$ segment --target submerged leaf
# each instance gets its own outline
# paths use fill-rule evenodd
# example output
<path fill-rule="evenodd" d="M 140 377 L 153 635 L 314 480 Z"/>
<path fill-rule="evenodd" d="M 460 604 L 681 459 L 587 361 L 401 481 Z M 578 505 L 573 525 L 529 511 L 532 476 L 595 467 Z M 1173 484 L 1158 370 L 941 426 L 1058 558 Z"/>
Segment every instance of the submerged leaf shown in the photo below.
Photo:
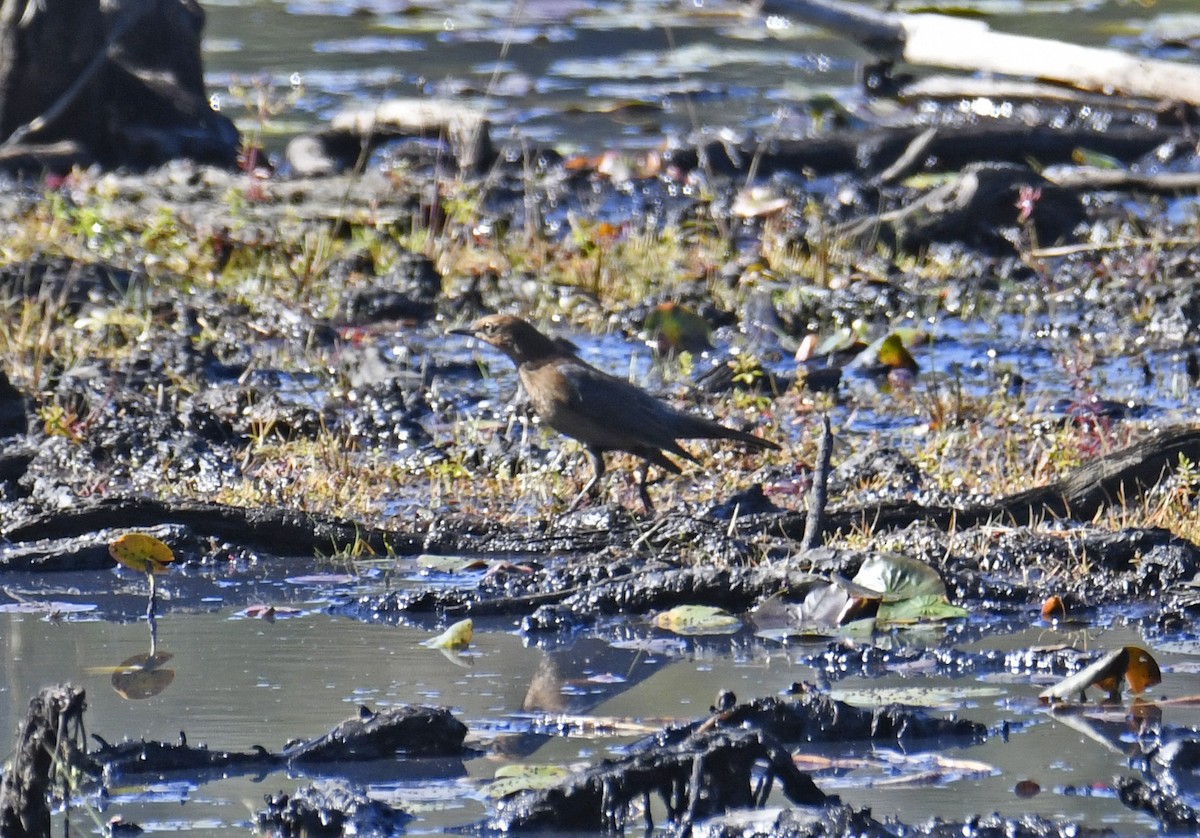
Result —
<path fill-rule="evenodd" d="M 434 638 L 424 641 L 423 645 L 427 647 L 448 650 L 462 649 L 470 645 L 473 635 L 473 620 L 468 618 L 450 626 L 441 634 Z"/>
<path fill-rule="evenodd" d="M 699 605 L 681 605 L 655 616 L 654 624 L 658 627 L 681 635 L 724 634 L 736 632 L 741 626 L 740 620 L 719 607 Z"/>
<path fill-rule="evenodd" d="M 1119 699 L 1121 681 L 1125 680 L 1132 692 L 1138 693 L 1161 682 L 1161 671 L 1156 661 L 1148 651 L 1136 646 L 1127 646 L 1110 652 L 1090 665 L 1041 692 L 1038 698 L 1044 702 L 1055 700 L 1068 700 L 1077 693 L 1082 701 L 1086 699 L 1085 689 L 1094 686 L 1105 691 L 1109 700 Z"/>
<path fill-rule="evenodd" d="M 416 563 L 425 572 L 453 575 L 487 568 L 487 561 L 479 558 L 451 555 L 444 555 L 422 554 L 417 557 Z"/>
<path fill-rule="evenodd" d="M 543 789 L 555 786 L 570 774 L 569 770 L 562 766 L 544 765 L 507 765 L 496 770 L 494 780 L 487 788 L 488 795 L 495 800 L 521 791 Z"/>
<path fill-rule="evenodd" d="M 156 537 L 142 533 L 126 533 L 109 544 L 110 555 L 119 563 L 134 570 L 149 574 L 165 572 L 169 564 L 176 559 L 169 546 Z"/>
<path fill-rule="evenodd" d="M 173 658 L 173 654 L 168 652 L 160 652 L 153 654 L 139 654 L 124 660 L 111 675 L 111 686 L 123 698 L 130 700 L 139 700 L 149 698 L 159 694 L 173 682 L 175 670 L 164 668 L 165 664 Z"/>
<path fill-rule="evenodd" d="M 947 710 L 961 710 L 966 702 L 1003 695 L 1005 691 L 997 687 L 900 687 L 832 689 L 829 693 L 830 698 L 855 706 L 871 708 L 896 703 L 911 707 Z"/>

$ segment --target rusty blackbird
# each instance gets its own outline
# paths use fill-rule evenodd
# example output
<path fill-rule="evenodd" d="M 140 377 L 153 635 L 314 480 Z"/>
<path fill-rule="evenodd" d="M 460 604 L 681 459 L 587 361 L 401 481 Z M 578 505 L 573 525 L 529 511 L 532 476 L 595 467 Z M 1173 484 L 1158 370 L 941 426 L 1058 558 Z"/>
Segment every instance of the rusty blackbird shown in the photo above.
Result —
<path fill-rule="evenodd" d="M 550 427 L 583 443 L 593 465 L 593 475 L 571 505 L 571 509 L 595 489 L 605 472 L 604 451 L 626 451 L 646 461 L 639 467 L 639 496 L 648 514 L 653 508 L 646 485 L 648 464 L 653 464 L 678 475 L 682 469 L 663 452 L 668 452 L 694 462 L 700 462 L 676 442 L 680 439 L 732 439 L 758 449 L 775 449 L 779 447 L 767 440 L 673 408 L 632 384 L 600 370 L 582 360 L 562 342 L 552 340 L 529 323 L 517 317 L 499 314 L 480 318 L 464 328 L 451 329 L 449 333 L 472 336 L 502 351 L 516 364 L 520 380 L 537 415 Z"/>

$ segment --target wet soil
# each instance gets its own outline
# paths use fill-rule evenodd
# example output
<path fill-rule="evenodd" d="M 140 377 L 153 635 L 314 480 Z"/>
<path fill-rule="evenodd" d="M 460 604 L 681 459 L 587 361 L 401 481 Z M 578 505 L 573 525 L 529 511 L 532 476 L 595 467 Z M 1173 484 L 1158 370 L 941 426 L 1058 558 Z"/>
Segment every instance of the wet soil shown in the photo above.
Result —
<path fill-rule="evenodd" d="M 50 192 L 11 190 L 0 201 L 16 257 L 0 270 L 7 307 L 7 378 L 0 393 L 0 564 L 3 574 L 99 573 L 111 567 L 107 544 L 124 530 L 150 531 L 173 547 L 180 572 L 219 578 L 257 567 L 294 575 L 321 568 L 319 557 L 416 564 L 421 580 L 389 591 L 337 597 L 327 612 L 360 621 L 435 624 L 505 615 L 533 642 L 683 605 L 715 605 L 753 621 L 765 601 L 801 604 L 815 582 L 852 578 L 868 557 L 897 552 L 933 567 L 967 617 L 920 626 L 936 640 L 916 647 L 832 634 L 806 660 L 821 675 L 819 688 L 795 686 L 805 701 L 842 680 L 904 669 L 954 677 L 1064 678 L 1101 656 L 1096 648 L 1027 648 L 1015 653 L 964 649 L 965 644 L 1056 622 L 1040 610 L 1051 593 L 1063 599 L 1063 620 L 1132 627 L 1153 639 L 1192 641 L 1200 552 L 1192 537 L 1199 446 L 1188 392 L 1199 376 L 1189 337 L 1200 315 L 1191 217 L 1175 224 L 1160 198 L 1046 189 L 1047 224 L 1022 225 L 1015 204 L 1039 187 L 1033 170 L 987 161 L 992 191 L 949 222 L 863 246 L 845 225 L 915 201 L 919 186 L 880 186 L 869 167 L 806 180 L 791 157 L 762 152 L 777 210 L 735 211 L 743 172 L 701 165 L 702 154 L 667 156 L 644 178 L 566 167 L 554 155 L 497 163 L 487 179 L 451 196 L 437 161 L 416 154 L 405 171 L 315 180 L 265 180 L 181 165 L 141 177 L 73 175 Z M 567 511 L 584 472 L 577 447 L 538 426 L 504 363 L 445 330 L 489 310 L 521 311 L 577 343 L 580 353 L 676 402 L 766 434 L 784 446 L 781 455 L 750 455 L 712 446 L 689 473 L 653 485 L 657 515 L 638 512 L 629 462 L 618 458 L 597 501 Z M 880 830 L 868 813 L 828 805 L 785 748 L 817 736 L 744 697 L 677 737 L 494 807 L 492 828 L 610 829 L 627 823 L 630 805 L 655 792 L 680 830 L 729 809 L 764 803 L 751 784 L 774 781 L 790 803 L 820 809 L 819 820 L 788 814 L 794 835 Z M 1132 703 L 1115 711 L 1137 731 L 1119 798 L 1172 828 L 1193 822 L 1185 777 L 1195 736 L 1136 714 Z M 687 357 L 646 350 L 648 316 L 666 301 L 692 309 L 708 324 L 714 349 Z M 717 239 L 722 261 L 608 266 L 648 234 Z M 840 710 L 833 738 L 895 737 L 920 726 L 898 708 L 862 721 Z M 914 324 L 934 336 L 910 345 L 918 370 L 890 368 L 863 340 Z M 978 819 L 955 834 L 1075 834 L 1088 824 Z M 829 490 L 817 548 L 801 548 L 812 483 Z M 261 822 L 306 822 L 296 795 L 274 799 Z M 822 413 L 834 426 L 833 474 L 814 466 Z M 1135 148 L 1111 148 L 1138 163 L 1169 158 L 1156 131 Z M 855 339 L 795 359 L 807 335 L 824 339 L 844 329 Z M 514 256 L 512 230 L 545 233 Z M 204 602 L 200 585 L 160 616 Z M 643 294 L 620 267 L 653 275 Z M 1005 735 L 963 719 L 972 736 Z M 366 805 L 348 789 L 342 811 Z M 1181 168 L 1192 159 L 1167 140 Z M 51 234 L 64 244 L 30 245 Z"/>

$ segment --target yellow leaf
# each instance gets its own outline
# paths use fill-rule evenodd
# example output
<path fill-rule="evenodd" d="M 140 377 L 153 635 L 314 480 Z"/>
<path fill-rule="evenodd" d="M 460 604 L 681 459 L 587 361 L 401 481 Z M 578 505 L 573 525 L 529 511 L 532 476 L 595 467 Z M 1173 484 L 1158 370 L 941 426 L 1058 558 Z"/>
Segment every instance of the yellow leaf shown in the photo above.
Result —
<path fill-rule="evenodd" d="M 464 648 L 470 645 L 473 635 L 473 621 L 469 618 L 452 625 L 441 634 L 434 638 L 424 641 L 423 645 L 430 648 L 445 649 L 451 650 Z"/>
<path fill-rule="evenodd" d="M 126 533 L 108 545 L 110 554 L 118 563 L 137 571 L 149 574 L 166 572 L 168 565 L 176 559 L 169 547 L 159 539 L 145 533 Z"/>
<path fill-rule="evenodd" d="M 657 627 L 683 635 L 714 634 L 726 634 L 736 632 L 741 626 L 740 621 L 720 608 L 700 605 L 681 605 L 657 615 L 654 622 Z"/>
<path fill-rule="evenodd" d="M 901 338 L 895 334 L 891 334 L 881 344 L 878 351 L 878 362 L 883 365 L 892 369 L 906 369 L 916 373 L 919 369 L 919 365 L 905 347 Z"/>
<path fill-rule="evenodd" d="M 1126 682 L 1132 692 L 1139 693 L 1150 687 L 1161 683 L 1161 672 L 1158 664 L 1149 652 L 1137 646 L 1127 646 L 1110 652 L 1093 663 L 1041 692 L 1039 696 L 1040 701 L 1067 700 L 1077 694 L 1083 699 L 1086 688 L 1093 686 L 1105 691 L 1109 700 L 1118 700 L 1122 679 Z"/>

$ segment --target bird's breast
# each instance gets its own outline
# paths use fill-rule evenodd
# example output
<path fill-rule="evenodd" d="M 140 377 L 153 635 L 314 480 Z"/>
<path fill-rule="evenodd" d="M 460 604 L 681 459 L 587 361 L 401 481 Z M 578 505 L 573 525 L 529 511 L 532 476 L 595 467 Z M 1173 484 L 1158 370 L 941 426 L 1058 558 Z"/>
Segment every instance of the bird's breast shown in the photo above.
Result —
<path fill-rule="evenodd" d="M 520 369 L 520 377 L 534 411 L 542 420 L 554 427 L 556 419 L 571 409 L 571 405 L 577 397 L 574 388 L 568 379 L 552 364 Z"/>

